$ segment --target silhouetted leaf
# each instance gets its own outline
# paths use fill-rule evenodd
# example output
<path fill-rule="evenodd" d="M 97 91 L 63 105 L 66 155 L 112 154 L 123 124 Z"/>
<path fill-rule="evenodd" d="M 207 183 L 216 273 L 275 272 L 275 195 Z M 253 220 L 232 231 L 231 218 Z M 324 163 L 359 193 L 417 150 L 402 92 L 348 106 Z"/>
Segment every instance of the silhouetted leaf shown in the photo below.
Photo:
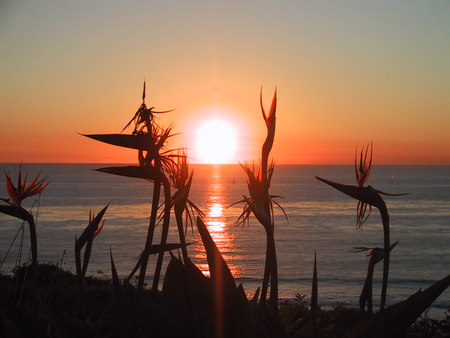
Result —
<path fill-rule="evenodd" d="M 84 246 L 84 245 L 89 239 L 93 237 L 99 226 L 100 222 L 109 206 L 109 204 L 108 204 L 91 220 L 77 241 L 77 244 L 80 248 Z"/>
<path fill-rule="evenodd" d="M 165 244 L 157 244 L 151 245 L 147 252 L 149 255 L 153 254 L 157 254 L 161 251 L 169 251 L 176 250 L 183 247 L 183 245 L 179 243 L 167 243 Z M 193 244 L 194 243 L 186 243 L 186 246 Z"/>
<path fill-rule="evenodd" d="M 255 305 L 256 305 L 257 301 L 259 297 L 260 291 L 260 287 L 258 287 L 255 292 L 250 302 Z"/>
<path fill-rule="evenodd" d="M 119 305 L 120 302 L 120 298 L 121 288 L 120 282 L 116 268 L 113 257 L 111 247 L 110 250 L 110 256 L 111 268 L 113 287 L 115 295 L 116 301 Z"/>
<path fill-rule="evenodd" d="M 234 279 L 228 266 L 222 256 L 210 234 L 206 226 L 200 217 L 197 217 L 197 226 L 203 242 L 207 256 L 207 259 L 211 277 L 212 281 L 218 280 L 223 286 L 223 290 L 236 290 L 236 285 Z"/>
<path fill-rule="evenodd" d="M 154 141 L 151 135 L 143 133 L 139 134 L 80 134 L 92 139 L 96 140 L 113 145 L 134 149 L 150 151 L 154 150 L 155 146 Z"/>
<path fill-rule="evenodd" d="M 381 208 L 386 207 L 384 202 L 376 190 L 369 186 L 367 187 L 362 187 L 342 184 L 327 180 L 320 177 L 316 176 L 317 179 L 331 186 L 341 192 L 351 197 L 376 207 L 380 209 Z"/>
<path fill-rule="evenodd" d="M 161 174 L 155 167 L 151 166 L 126 166 L 122 167 L 108 167 L 96 169 L 94 170 L 98 171 L 116 175 L 143 179 L 156 181 L 160 181 L 162 178 Z"/>

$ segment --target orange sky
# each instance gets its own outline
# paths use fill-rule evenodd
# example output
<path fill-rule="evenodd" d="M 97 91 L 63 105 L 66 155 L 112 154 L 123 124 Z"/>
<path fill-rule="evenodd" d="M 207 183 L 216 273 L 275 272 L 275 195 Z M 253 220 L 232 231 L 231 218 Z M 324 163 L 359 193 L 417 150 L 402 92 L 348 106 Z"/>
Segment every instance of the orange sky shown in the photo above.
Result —
<path fill-rule="evenodd" d="M 323 164 L 352 163 L 355 149 L 372 141 L 374 145 L 374 163 L 379 164 L 450 164 L 450 3 L 414 1 L 341 2 L 307 1 L 284 3 L 261 1 L 235 2 L 164 2 L 82 3 L 66 1 L 28 2 L 0 2 L 0 162 L 136 162 L 135 151 L 111 146 L 82 137 L 76 133 L 119 133 L 139 106 L 143 79 L 147 80 L 147 104 L 159 110 L 176 109 L 160 117 L 160 124 L 174 124 L 174 131 L 183 133 L 170 145 L 186 147 L 192 151 L 195 132 L 199 122 L 218 117 L 233 123 L 239 135 L 240 151 L 235 161 L 251 161 L 258 157 L 265 130 L 259 107 L 259 92 L 262 85 L 265 105 L 268 109 L 275 85 L 278 89 L 277 134 L 272 155 L 277 163 Z"/>

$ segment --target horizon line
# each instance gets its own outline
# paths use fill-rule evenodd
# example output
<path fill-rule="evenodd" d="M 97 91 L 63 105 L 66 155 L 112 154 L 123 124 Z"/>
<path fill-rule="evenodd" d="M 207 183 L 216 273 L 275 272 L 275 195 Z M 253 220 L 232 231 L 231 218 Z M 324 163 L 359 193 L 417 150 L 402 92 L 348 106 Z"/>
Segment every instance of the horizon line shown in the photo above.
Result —
<path fill-rule="evenodd" d="M 4 162 L 0 161 L 0 165 L 5 164 L 17 165 L 26 164 L 44 164 L 42 165 L 51 164 L 99 164 L 130 165 L 137 165 L 137 162 L 22 162 Z M 354 163 L 276 163 L 275 161 L 275 165 L 292 166 L 298 165 L 301 166 L 354 166 Z M 412 163 L 385 163 L 375 164 L 374 162 L 373 166 L 444 166 L 450 166 L 450 162 L 449 164 L 428 163 L 424 164 Z M 222 163 L 205 163 L 193 162 L 189 165 L 210 165 L 214 166 L 225 165 L 240 165 L 244 163 L 253 163 L 251 162 Z M 258 161 L 253 161 L 256 163 Z"/>

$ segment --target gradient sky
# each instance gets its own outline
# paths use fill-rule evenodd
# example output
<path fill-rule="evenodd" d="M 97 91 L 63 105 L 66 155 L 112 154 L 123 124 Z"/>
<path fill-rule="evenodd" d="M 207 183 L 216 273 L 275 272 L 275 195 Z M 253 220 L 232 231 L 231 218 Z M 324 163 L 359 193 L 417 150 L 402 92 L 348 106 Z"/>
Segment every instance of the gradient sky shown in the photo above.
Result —
<path fill-rule="evenodd" d="M 176 109 L 160 117 L 160 123 L 166 126 L 173 122 L 175 131 L 182 132 L 171 145 L 192 148 L 196 125 L 215 116 L 227 120 L 236 126 L 241 146 L 238 161 L 257 159 L 266 130 L 259 109 L 259 93 L 262 86 L 265 105 L 269 106 L 276 85 L 278 90 L 277 133 L 272 155 L 277 163 L 319 164 L 352 163 L 355 149 L 372 141 L 374 145 L 374 164 L 450 164 L 450 4 L 449 0 L 306 1 L 16 1 L 0 1 L 0 162 L 136 162 L 136 152 L 87 139 L 76 133 L 118 133 L 131 118 L 139 106 L 143 79 L 147 80 L 147 104 L 161 110 Z"/>

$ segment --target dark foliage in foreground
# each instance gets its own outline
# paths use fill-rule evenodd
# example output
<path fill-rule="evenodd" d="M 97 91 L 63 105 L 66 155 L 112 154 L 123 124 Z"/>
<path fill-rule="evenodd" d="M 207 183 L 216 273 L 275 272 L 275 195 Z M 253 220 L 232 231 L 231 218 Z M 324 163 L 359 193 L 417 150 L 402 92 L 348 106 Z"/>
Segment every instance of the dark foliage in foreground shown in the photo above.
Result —
<path fill-rule="evenodd" d="M 27 305 L 33 287 L 30 282 L 23 283 L 27 265 L 16 269 L 13 276 L 0 275 L 0 308 L 1 314 L 0 337 L 212 337 L 216 336 L 235 337 L 249 337 L 254 336 L 255 323 L 251 313 L 257 309 L 256 303 L 241 299 L 245 305 L 246 312 L 239 312 L 225 318 L 235 323 L 226 323 L 231 330 L 221 335 L 216 330 L 214 315 L 211 279 L 206 277 L 191 263 L 185 266 L 182 260 L 172 257 L 161 292 L 156 294 L 146 290 L 139 292 L 130 285 L 121 288 L 118 295 L 114 289 L 112 281 L 88 276 L 84 280 L 84 292 L 82 300 L 79 296 L 78 280 L 76 275 L 53 264 L 38 264 L 39 298 L 40 304 L 37 316 Z M 279 323 L 285 330 L 284 335 L 291 337 L 313 337 L 310 307 L 303 297 L 298 296 L 296 300 L 280 302 Z M 333 310 L 319 310 L 318 320 L 321 337 L 345 337 L 349 330 L 362 321 L 359 309 L 337 305 Z M 450 333 L 450 313 L 442 320 L 431 319 L 426 314 L 414 323 L 406 332 L 406 337 L 448 337 Z M 273 336 L 273 331 L 266 330 L 260 332 L 261 336 Z M 265 318 L 267 328 L 271 328 L 270 318 Z M 179 287 L 181 283 L 191 288 Z M 18 292 L 11 298 L 15 288 Z"/>

